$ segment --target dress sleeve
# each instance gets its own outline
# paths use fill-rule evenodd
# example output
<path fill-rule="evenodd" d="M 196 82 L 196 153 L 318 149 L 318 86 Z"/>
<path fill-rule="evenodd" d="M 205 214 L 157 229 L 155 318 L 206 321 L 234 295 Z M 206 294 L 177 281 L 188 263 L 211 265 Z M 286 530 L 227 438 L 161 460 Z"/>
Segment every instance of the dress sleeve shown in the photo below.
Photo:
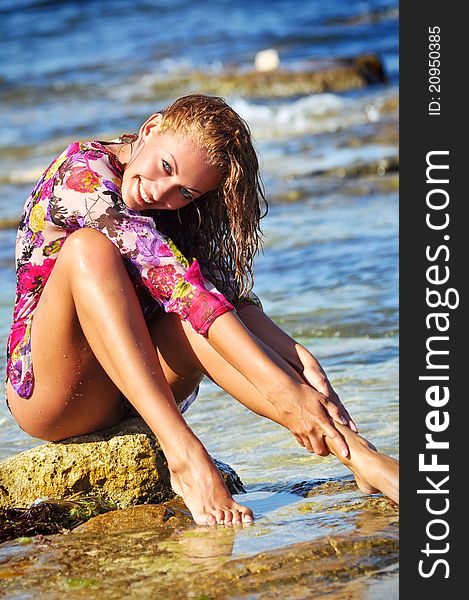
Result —
<path fill-rule="evenodd" d="M 202 274 L 197 259 L 190 262 L 181 253 L 171 240 L 157 230 L 153 217 L 142 212 L 130 210 L 123 202 L 121 196 L 121 173 L 116 169 L 106 152 L 94 148 L 72 153 L 57 171 L 49 207 L 50 219 L 54 225 L 72 232 L 80 228 L 89 227 L 99 230 L 116 246 L 123 257 L 131 277 L 145 286 L 153 297 L 166 312 L 174 312 L 189 322 L 194 330 L 206 336 L 210 326 L 218 316 L 235 308 Z"/>
<path fill-rule="evenodd" d="M 234 274 L 230 274 L 228 280 L 228 286 L 224 281 L 223 277 L 219 269 L 216 265 L 211 263 L 210 267 L 206 264 L 201 264 L 201 270 L 204 276 L 216 285 L 217 289 L 221 290 L 225 296 L 230 302 L 238 310 L 244 306 L 252 303 L 263 311 L 263 305 L 258 295 L 251 290 L 246 293 L 241 293 L 235 279 Z"/>

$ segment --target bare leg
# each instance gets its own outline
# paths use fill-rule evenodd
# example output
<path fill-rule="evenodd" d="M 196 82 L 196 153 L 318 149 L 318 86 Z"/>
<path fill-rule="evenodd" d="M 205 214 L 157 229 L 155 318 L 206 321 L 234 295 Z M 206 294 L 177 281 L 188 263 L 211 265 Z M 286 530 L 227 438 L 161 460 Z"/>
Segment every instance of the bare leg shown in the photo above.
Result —
<path fill-rule="evenodd" d="M 195 333 L 190 326 L 174 315 L 164 315 L 155 325 L 153 332 L 155 342 L 165 362 L 177 371 L 182 356 L 189 363 L 184 368 L 189 368 L 191 362 L 195 368 L 200 370 L 228 393 L 254 412 L 283 425 L 278 413 L 270 402 L 265 400 L 256 388 L 213 349 L 205 338 Z M 345 426 L 335 423 L 335 425 L 345 438 L 350 450 L 349 458 L 342 457 L 335 447 L 334 440 L 325 437 L 329 450 L 337 456 L 341 462 L 354 473 L 358 486 L 366 493 L 382 492 L 398 503 L 398 461 L 380 453 L 361 436 Z M 292 374 L 293 369 L 271 348 L 258 339 L 258 343 L 288 372 Z"/>
<path fill-rule="evenodd" d="M 334 440 L 325 437 L 326 443 L 331 451 L 338 457 L 341 462 L 353 472 L 358 486 L 364 493 L 371 494 L 381 492 L 395 502 L 399 504 L 399 462 L 393 458 L 377 451 L 375 447 L 364 438 L 347 427 L 339 424 L 334 424 L 345 438 L 350 450 L 350 455 L 347 459 L 340 455 L 335 447 Z"/>
<path fill-rule="evenodd" d="M 135 293 L 119 252 L 100 232 L 84 229 L 74 233 L 64 243 L 35 313 L 32 328 L 32 349 L 35 374 L 35 386 L 31 399 L 20 398 L 8 383 L 7 390 L 10 407 L 19 425 L 33 436 L 48 440 L 58 440 L 108 427 L 122 418 L 119 390 L 127 397 L 158 437 L 167 459 L 175 489 L 181 494 L 197 524 L 214 524 L 221 521 L 237 523 L 252 517 L 252 511 L 234 502 L 208 453 L 187 425 L 179 412 L 171 388 L 171 382 L 178 393 L 191 393 L 201 375 L 193 369 L 181 383 L 175 375 L 180 368 L 165 373 L 145 322 Z"/>

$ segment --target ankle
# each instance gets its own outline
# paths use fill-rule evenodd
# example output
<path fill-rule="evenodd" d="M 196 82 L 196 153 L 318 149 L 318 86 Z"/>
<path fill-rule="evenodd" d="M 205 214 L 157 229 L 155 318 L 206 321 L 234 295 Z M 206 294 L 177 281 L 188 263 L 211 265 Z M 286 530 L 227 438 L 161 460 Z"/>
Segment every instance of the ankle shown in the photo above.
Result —
<path fill-rule="evenodd" d="M 195 462 L 206 460 L 211 460 L 208 453 L 205 448 L 199 440 L 195 438 L 195 440 L 179 445 L 173 450 L 164 450 L 169 469 L 173 475 L 181 475 L 191 469 Z"/>

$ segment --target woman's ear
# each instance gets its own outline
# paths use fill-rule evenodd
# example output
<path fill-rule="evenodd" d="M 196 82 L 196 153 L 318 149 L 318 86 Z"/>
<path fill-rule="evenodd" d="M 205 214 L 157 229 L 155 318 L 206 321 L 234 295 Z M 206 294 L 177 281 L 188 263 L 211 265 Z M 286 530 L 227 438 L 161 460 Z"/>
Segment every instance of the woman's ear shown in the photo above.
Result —
<path fill-rule="evenodd" d="M 144 122 L 139 131 L 139 139 L 145 139 L 149 134 L 155 133 L 161 121 L 162 115 L 161 113 L 156 113 L 152 115 Z"/>

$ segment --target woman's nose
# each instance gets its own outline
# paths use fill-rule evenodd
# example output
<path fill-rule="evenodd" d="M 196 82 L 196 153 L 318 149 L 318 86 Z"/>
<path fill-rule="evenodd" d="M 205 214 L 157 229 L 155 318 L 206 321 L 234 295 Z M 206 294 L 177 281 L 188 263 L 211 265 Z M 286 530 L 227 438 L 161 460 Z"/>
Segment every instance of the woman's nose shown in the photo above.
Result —
<path fill-rule="evenodd" d="M 184 206 L 191 201 L 182 196 L 179 185 L 175 182 L 170 180 L 170 178 L 165 179 L 152 182 L 150 190 L 153 201 L 163 207 L 175 210 Z"/>
<path fill-rule="evenodd" d="M 168 197 L 171 192 L 171 182 L 162 180 L 164 181 L 156 181 L 152 183 L 151 188 L 151 195 L 153 199 L 157 202 L 163 201 Z"/>

